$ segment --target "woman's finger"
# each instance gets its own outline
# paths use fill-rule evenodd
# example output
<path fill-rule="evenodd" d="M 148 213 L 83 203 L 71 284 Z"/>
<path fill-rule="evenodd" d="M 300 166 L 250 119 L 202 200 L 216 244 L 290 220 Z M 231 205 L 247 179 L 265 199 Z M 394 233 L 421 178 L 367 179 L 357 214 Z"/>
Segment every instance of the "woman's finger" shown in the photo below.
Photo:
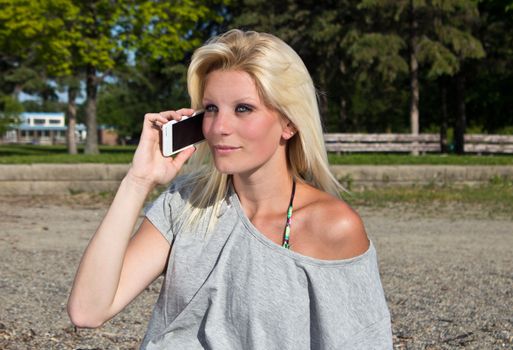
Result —
<path fill-rule="evenodd" d="M 163 124 L 167 123 L 168 121 L 169 120 L 160 113 L 146 113 L 144 119 L 145 117 L 145 123 L 152 126 L 159 128 L 161 128 Z"/>
<path fill-rule="evenodd" d="M 183 108 L 175 111 L 183 116 L 188 116 L 192 115 L 195 111 L 194 109 L 188 108 Z"/>
<path fill-rule="evenodd" d="M 194 109 L 187 108 L 183 108 L 176 111 L 171 111 L 173 110 L 167 111 L 163 111 L 159 113 L 160 115 L 168 120 L 177 120 L 177 121 L 181 120 L 182 116 L 189 116 L 193 114 L 194 113 Z"/>
<path fill-rule="evenodd" d="M 177 169 L 182 169 L 181 168 L 186 161 L 193 155 L 196 150 L 196 146 L 190 146 L 185 149 L 179 153 L 173 158 L 173 162 L 175 165 Z"/>

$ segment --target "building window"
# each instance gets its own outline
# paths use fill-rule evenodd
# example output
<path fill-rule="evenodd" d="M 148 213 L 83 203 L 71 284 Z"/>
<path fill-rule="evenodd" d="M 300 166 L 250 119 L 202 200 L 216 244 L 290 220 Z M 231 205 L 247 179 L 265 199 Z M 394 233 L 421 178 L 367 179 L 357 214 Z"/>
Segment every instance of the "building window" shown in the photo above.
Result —
<path fill-rule="evenodd" d="M 35 125 L 44 125 L 46 121 L 45 119 L 38 119 L 34 118 L 33 121 Z"/>
<path fill-rule="evenodd" d="M 55 125 L 59 125 L 61 124 L 61 120 L 59 119 L 50 119 L 49 122 L 50 124 Z"/>

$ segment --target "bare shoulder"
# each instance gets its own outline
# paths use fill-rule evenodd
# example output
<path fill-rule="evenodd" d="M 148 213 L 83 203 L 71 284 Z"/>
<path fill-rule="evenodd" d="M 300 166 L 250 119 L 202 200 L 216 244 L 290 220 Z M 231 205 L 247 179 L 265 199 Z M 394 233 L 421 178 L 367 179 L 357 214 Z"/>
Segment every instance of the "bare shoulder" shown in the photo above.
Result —
<path fill-rule="evenodd" d="M 360 255 L 367 251 L 369 247 L 369 242 L 362 219 L 356 211 L 343 201 L 329 194 L 313 189 L 311 202 L 304 208 L 308 218 L 305 223 L 310 233 L 316 238 L 319 255 L 323 258 L 328 259 L 346 259 Z"/>

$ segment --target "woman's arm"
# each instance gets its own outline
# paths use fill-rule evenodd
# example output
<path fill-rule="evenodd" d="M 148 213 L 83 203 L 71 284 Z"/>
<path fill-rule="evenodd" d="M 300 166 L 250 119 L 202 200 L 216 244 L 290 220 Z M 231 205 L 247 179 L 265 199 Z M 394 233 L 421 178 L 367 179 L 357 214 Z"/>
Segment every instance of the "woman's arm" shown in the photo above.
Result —
<path fill-rule="evenodd" d="M 114 199 L 105 217 L 90 242 L 81 260 L 68 302 L 68 313 L 73 323 L 80 327 L 98 327 L 124 308 L 127 304 L 157 277 L 161 274 L 165 266 L 170 247 L 169 243 L 149 221 L 144 220 L 137 232 L 131 240 L 131 236 L 142 207 L 147 196 L 157 184 L 164 184 L 170 182 L 195 150 L 186 149 L 174 158 L 163 158 L 160 152 L 158 129 L 170 119 L 180 119 L 181 115 L 192 114 L 190 108 L 177 111 L 146 115 L 140 142 L 133 159 L 132 165 L 126 176 L 122 181 Z"/>

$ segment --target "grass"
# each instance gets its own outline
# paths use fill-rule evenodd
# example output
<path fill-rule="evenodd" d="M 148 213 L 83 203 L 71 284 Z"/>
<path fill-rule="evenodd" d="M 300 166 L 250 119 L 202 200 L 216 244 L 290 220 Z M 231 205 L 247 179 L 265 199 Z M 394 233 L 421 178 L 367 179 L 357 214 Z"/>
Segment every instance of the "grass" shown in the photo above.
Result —
<path fill-rule="evenodd" d="M 121 164 L 127 164 L 131 162 L 135 150 L 135 146 L 100 146 L 100 155 L 87 155 L 83 154 L 71 155 L 67 153 L 67 148 L 63 145 L 50 146 L 36 145 L 0 145 L 0 164 L 23 164 L 46 163 L 98 163 Z M 79 152 L 83 152 L 83 147 L 79 147 Z"/>
<path fill-rule="evenodd" d="M 328 156 L 330 164 L 335 165 L 513 165 L 513 155 L 462 155 L 432 154 L 413 156 L 406 154 L 381 154 L 377 153 L 367 154 L 353 154 L 339 155 L 331 153 Z"/>
<path fill-rule="evenodd" d="M 0 164 L 21 164 L 44 163 L 110 163 L 115 164 L 131 162 L 135 150 L 135 146 L 100 146 L 100 155 L 86 155 L 82 154 L 74 155 L 69 155 L 64 145 L 49 146 L 35 145 L 0 145 Z M 417 156 L 418 157 L 402 154 L 382 154 L 375 153 L 371 154 L 347 154 L 343 155 L 329 154 L 329 163 L 335 165 L 412 165 L 416 164 L 423 165 L 513 165 L 513 155 L 466 155 L 462 156 L 452 155 L 443 155 L 433 154 Z M 83 147 L 79 147 L 80 153 Z"/>
<path fill-rule="evenodd" d="M 409 209 L 418 210 L 428 207 L 438 212 L 447 211 L 454 214 L 454 210 L 460 211 L 468 209 L 476 212 L 479 216 L 498 217 L 505 217 L 513 220 L 513 180 L 494 176 L 488 183 L 478 186 L 462 186 L 446 185 L 442 186 L 434 185 L 399 187 L 388 187 L 370 188 L 344 194 L 345 200 L 354 206 L 387 207 L 399 205 L 405 210 Z"/>

